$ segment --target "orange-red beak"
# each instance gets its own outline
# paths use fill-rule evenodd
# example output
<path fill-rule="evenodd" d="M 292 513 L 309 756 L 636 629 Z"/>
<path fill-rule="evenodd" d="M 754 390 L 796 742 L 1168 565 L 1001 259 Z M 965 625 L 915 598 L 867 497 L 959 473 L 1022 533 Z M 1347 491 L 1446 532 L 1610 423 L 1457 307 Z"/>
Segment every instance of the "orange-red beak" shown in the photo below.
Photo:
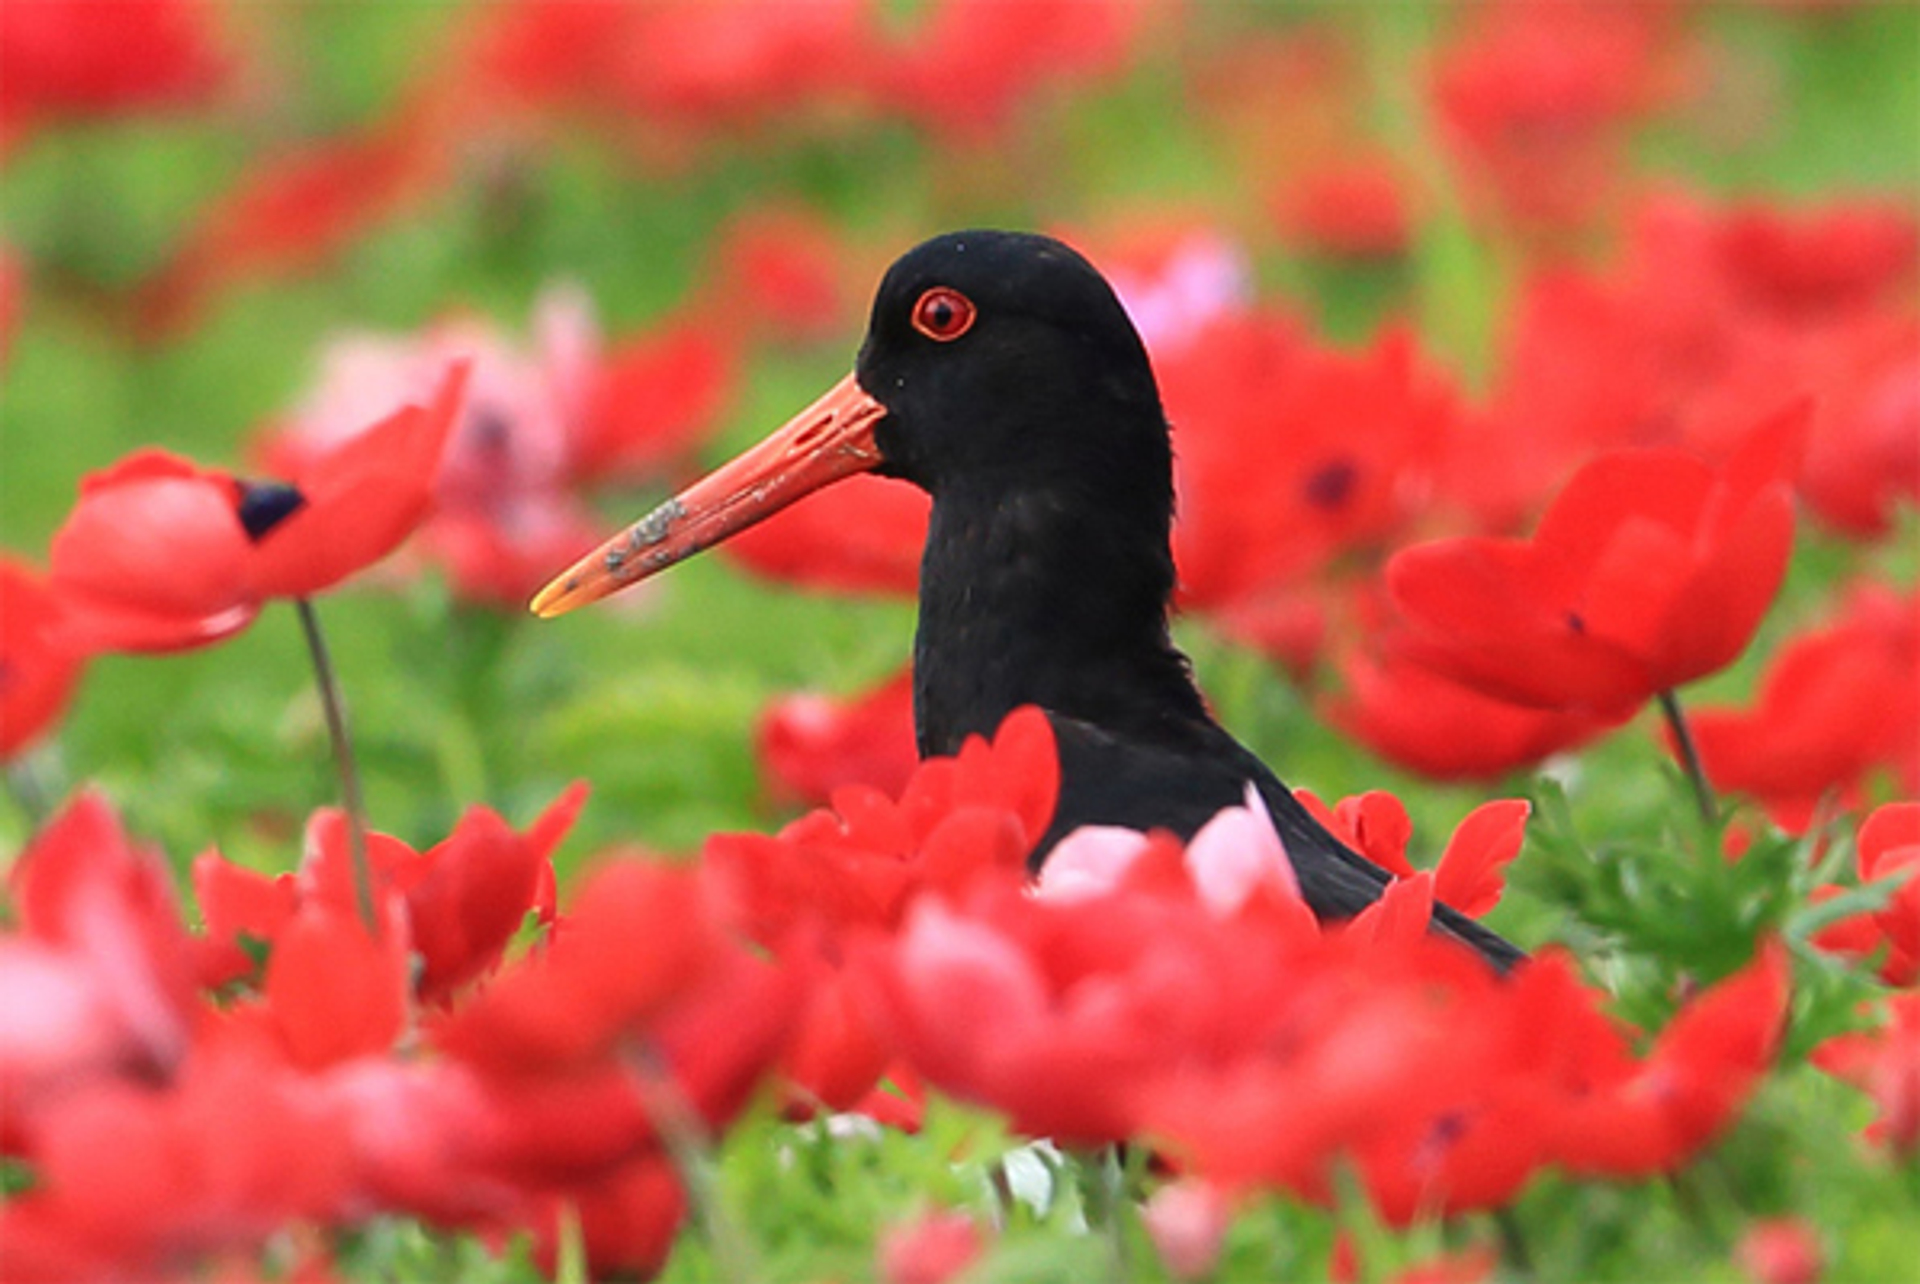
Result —
<path fill-rule="evenodd" d="M 881 461 L 873 430 L 886 411 L 851 374 L 761 442 L 661 505 L 549 583 L 532 599 L 531 611 L 546 619 L 609 595 L 682 560 L 775 513 L 809 493 L 849 475 L 874 468 Z"/>

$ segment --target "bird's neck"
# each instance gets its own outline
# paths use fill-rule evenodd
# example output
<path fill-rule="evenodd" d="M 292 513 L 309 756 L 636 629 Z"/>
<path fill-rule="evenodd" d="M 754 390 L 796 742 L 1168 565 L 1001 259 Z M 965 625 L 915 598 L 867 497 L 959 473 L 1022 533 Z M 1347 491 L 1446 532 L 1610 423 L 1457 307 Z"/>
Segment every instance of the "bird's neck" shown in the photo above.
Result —
<path fill-rule="evenodd" d="M 1040 486 L 951 487 L 936 495 L 921 573 L 914 685 L 917 741 L 922 756 L 955 752 L 968 734 L 991 734 L 1011 709 L 1028 703 L 1122 734 L 1157 740 L 1177 740 L 1207 718 L 1184 657 L 1168 638 L 1168 605 L 1174 582 L 1165 500 L 1117 506 L 1111 494 L 1097 497 Z"/>

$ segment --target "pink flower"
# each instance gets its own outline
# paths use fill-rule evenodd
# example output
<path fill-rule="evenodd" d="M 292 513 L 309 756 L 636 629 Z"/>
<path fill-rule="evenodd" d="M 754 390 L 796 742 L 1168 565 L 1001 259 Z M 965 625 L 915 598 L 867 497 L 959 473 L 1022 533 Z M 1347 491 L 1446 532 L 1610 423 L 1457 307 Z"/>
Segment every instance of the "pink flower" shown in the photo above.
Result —
<path fill-rule="evenodd" d="M 1782 1217 L 1754 1221 L 1743 1233 L 1735 1249 L 1736 1260 L 1756 1284 L 1817 1284 L 1824 1274 L 1825 1258 L 1818 1236 L 1806 1222 L 1798 1218 Z"/>
<path fill-rule="evenodd" d="M 1142 1220 L 1164 1267 L 1174 1279 L 1184 1281 L 1198 1280 L 1212 1275 L 1219 1261 L 1225 1234 L 1231 1220 L 1231 1205 L 1219 1189 L 1202 1179 L 1184 1178 L 1157 1188 L 1141 1209 Z"/>
<path fill-rule="evenodd" d="M 986 1242 L 978 1222 L 969 1214 L 957 1211 L 928 1213 L 908 1222 L 883 1229 L 876 1252 L 879 1277 L 886 1284 L 944 1284 L 962 1274 L 980 1257 Z"/>

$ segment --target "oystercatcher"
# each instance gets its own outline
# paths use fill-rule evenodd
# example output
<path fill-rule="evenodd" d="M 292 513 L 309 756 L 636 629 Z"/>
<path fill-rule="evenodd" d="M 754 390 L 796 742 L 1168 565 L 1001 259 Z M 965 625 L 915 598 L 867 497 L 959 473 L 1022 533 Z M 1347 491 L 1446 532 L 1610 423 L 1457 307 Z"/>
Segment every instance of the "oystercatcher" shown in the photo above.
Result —
<path fill-rule="evenodd" d="M 1212 718 L 1168 629 L 1175 570 L 1169 543 L 1174 498 L 1169 430 L 1146 349 L 1109 284 L 1079 253 L 1050 237 L 999 231 L 965 231 L 936 237 L 907 252 L 885 273 L 853 372 L 769 437 L 662 505 L 555 579 L 532 602 L 534 612 L 551 617 L 602 597 L 667 567 L 836 480 L 860 471 L 900 478 L 929 492 L 934 503 L 920 572 L 913 705 L 920 755 L 954 753 L 968 734 L 991 734 L 1014 707 L 1033 703 L 1046 712 L 1058 740 L 1062 784 L 1053 826 L 1036 849 L 1036 867 L 1059 838 L 1084 823 L 1167 829 L 1185 838 L 1254 785 L 1274 818 L 1307 902 L 1322 919 L 1349 918 L 1377 899 L 1392 877 L 1326 832 L 1278 778 Z M 1504 969 L 1523 956 L 1509 941 L 1438 904 L 1433 922 Z"/>

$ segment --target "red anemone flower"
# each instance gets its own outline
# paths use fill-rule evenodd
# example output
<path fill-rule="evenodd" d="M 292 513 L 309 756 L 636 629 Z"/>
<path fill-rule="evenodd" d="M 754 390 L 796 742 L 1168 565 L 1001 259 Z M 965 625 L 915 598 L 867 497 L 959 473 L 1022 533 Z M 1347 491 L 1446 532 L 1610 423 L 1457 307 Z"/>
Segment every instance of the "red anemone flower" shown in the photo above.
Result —
<path fill-rule="evenodd" d="M 62 642 L 61 609 L 39 575 L 22 562 L 0 553 L 0 761 L 11 759 L 57 723 L 85 663 L 82 655 Z"/>
<path fill-rule="evenodd" d="M 1718 231 L 1723 266 L 1736 287 L 1744 291 L 1755 305 L 1782 316 L 1811 316 L 1872 304 L 1903 282 L 1910 283 L 1920 252 L 1920 230 L 1909 202 L 1856 200 L 1805 210 L 1787 211 L 1756 203 L 1727 212 Z"/>
<path fill-rule="evenodd" d="M 40 0 L 8 5 L 0 12 L 0 62 L 7 70 L 0 87 L 0 135 L 43 118 L 93 116 L 186 105 L 205 100 L 225 79 L 230 65 L 219 29 L 218 7 L 207 0 L 123 0 L 109 5 L 93 0 Z"/>
<path fill-rule="evenodd" d="M 795 1038 L 782 1066 L 798 1110 L 851 1108 L 868 1098 L 886 1069 L 893 1049 L 880 1036 L 847 968 L 847 942 L 862 930 L 892 931 L 923 892 L 956 895 L 984 882 L 1017 887 L 1025 880 L 1025 860 L 1053 814 L 1058 770 L 1051 730 L 1040 712 L 1029 707 L 1012 713 L 992 741 L 970 737 L 958 756 L 921 762 L 895 797 L 867 783 L 843 785 L 832 793 L 833 809 L 812 812 L 775 835 L 714 835 L 703 848 L 702 860 L 730 882 L 739 927 L 813 978 L 797 1016 Z"/>
<path fill-rule="evenodd" d="M 1880 958 L 1879 976 L 1890 985 L 1911 985 L 1920 980 L 1920 803 L 1892 803 L 1874 810 L 1860 826 L 1856 839 L 1856 869 L 1862 883 L 1901 875 L 1901 879 L 1881 908 L 1834 924 L 1816 934 L 1813 941 L 1823 948 L 1857 959 Z M 1816 889 L 1816 898 L 1821 898 L 1829 889 Z"/>
<path fill-rule="evenodd" d="M 1123 0 L 1099 5 L 1057 4 L 1042 0 L 939 0 L 881 71 L 890 97 L 901 110 L 948 136 L 965 141 L 982 141 L 1003 127 L 1023 102 L 1048 85 L 1119 73 L 1144 46 L 1160 5 L 1154 0 Z"/>
<path fill-rule="evenodd" d="M 445 1005 L 470 983 L 495 967 L 530 912 L 549 925 L 554 919 L 552 853 L 570 829 L 588 795 L 584 782 L 566 789 L 522 834 L 487 807 L 470 807 L 443 841 L 421 852 L 387 834 L 369 833 L 367 851 L 374 899 L 383 911 L 399 916 L 417 963 L 411 970 L 411 989 L 423 1004 Z M 214 987 L 242 978 L 254 969 L 248 946 L 274 948 L 297 917 L 316 905 L 345 918 L 359 913 L 345 814 L 336 809 L 321 809 L 310 820 L 299 874 L 270 876 L 229 864 L 212 851 L 196 858 L 191 873 L 207 928 L 196 957 L 203 984 Z"/>
<path fill-rule="evenodd" d="M 0 1145 L 10 1146 L 44 1092 L 72 1090 L 96 1074 L 134 1074 L 158 1079 L 170 1075 L 189 1051 L 195 1014 L 189 943 L 162 855 L 130 841 L 113 809 L 97 793 L 83 793 L 42 830 L 18 857 L 9 872 L 7 889 L 18 931 L 1 938 L 0 968 L 9 998 L 0 1021 Z"/>
<path fill-rule="evenodd" d="M 1058 789 L 1058 763 L 1051 728 L 1037 708 L 1023 707 L 1010 714 L 992 740 L 970 736 L 956 757 L 924 760 L 915 770 L 896 801 L 873 787 L 852 785 L 835 792 L 832 809 L 812 812 L 784 827 L 777 835 L 718 834 L 707 840 L 702 860 L 720 868 L 731 880 L 747 934 L 770 947 L 802 925 L 823 925 L 836 934 L 860 925 L 892 929 L 918 892 L 936 889 L 955 895 L 977 881 L 1020 881 L 1027 856 L 1052 819 Z"/>
<path fill-rule="evenodd" d="M 1624 126 L 1659 97 L 1658 57 L 1662 18 L 1654 6 L 1505 3 L 1479 7 L 1471 33 L 1440 51 L 1431 88 L 1436 112 L 1475 198 L 1525 226 L 1551 231 L 1576 227 L 1591 218 L 1624 172 Z"/>
<path fill-rule="evenodd" d="M 30 1191 L 0 1207 L 0 1231 L 10 1279 L 166 1279 L 198 1277 L 207 1259 L 237 1250 L 254 1251 L 290 1226 L 344 1220 L 354 1192 L 353 1151 L 342 1110 L 306 1080 L 250 1055 L 196 1057 L 165 1090 L 130 1082 L 104 1083 L 66 1095 L 37 1124 L 35 1179 Z"/>
<path fill-rule="evenodd" d="M 770 794 L 780 801 L 821 805 L 845 785 L 864 785 L 898 797 L 918 764 L 912 720 L 912 678 L 904 671 L 872 689 L 844 700 L 806 691 L 780 697 L 763 710 L 756 726 L 755 747 L 763 781 Z"/>
<path fill-rule="evenodd" d="M 1434 871 L 1434 898 L 1473 918 L 1483 916 L 1497 904 L 1505 886 L 1504 868 L 1519 854 L 1532 804 L 1522 799 L 1494 800 L 1474 808 L 1453 831 Z M 1323 825 L 1378 865 L 1404 879 L 1415 874 L 1405 853 L 1412 836 L 1411 822 L 1403 804 L 1391 793 L 1379 789 L 1345 799 L 1329 808 L 1307 790 L 1295 790 L 1296 795 Z"/>
<path fill-rule="evenodd" d="M 1180 520 L 1173 537 L 1186 602 L 1211 610 L 1255 599 L 1344 553 L 1379 549 L 1403 531 L 1427 499 L 1442 442 L 1451 429 L 1458 401 L 1451 387 L 1426 363 L 1409 332 L 1391 331 L 1358 356 L 1296 341 L 1286 324 L 1245 317 L 1214 325 L 1206 342 L 1187 346 L 1161 367 L 1168 415 L 1174 426 Z"/>
<path fill-rule="evenodd" d="M 1351 655 L 1340 666 L 1345 689 L 1320 706 L 1328 720 L 1390 763 L 1437 781 L 1490 781 L 1533 765 L 1554 754 L 1577 748 L 1619 724 L 1621 719 L 1558 710 L 1530 708 L 1496 699 L 1445 678 L 1393 649 L 1381 658 Z"/>
<path fill-rule="evenodd" d="M 1825 1256 L 1817 1232 L 1805 1221 L 1796 1217 L 1779 1217 L 1754 1221 L 1744 1232 L 1735 1249 L 1735 1258 L 1755 1284 L 1818 1284 L 1825 1272 Z"/>
<path fill-rule="evenodd" d="M 1409 656 L 1490 696 L 1534 707 L 1619 715 L 1660 692 L 1719 670 L 1745 648 L 1781 583 L 1792 544 L 1794 516 L 1790 471 L 1807 414 L 1803 407 L 1775 417 L 1751 435 L 1733 459 L 1718 469 L 1680 450 L 1660 449 L 1611 453 L 1585 466 L 1551 504 L 1532 539 L 1462 538 L 1425 543 L 1402 551 L 1387 564 L 1387 584 L 1410 627 L 1402 642 Z"/>
<path fill-rule="evenodd" d="M 1822 799 L 1835 794 L 1843 805 L 1855 804 L 1873 771 L 1891 769 L 1904 791 L 1920 791 L 1920 670 L 1920 597 L 1870 585 L 1855 590 L 1838 619 L 1786 641 L 1771 659 L 1751 709 L 1701 708 L 1691 712 L 1692 733 L 1708 777 L 1720 788 L 1741 791 L 1759 799 L 1776 822 L 1796 833 L 1805 829 Z"/>
<path fill-rule="evenodd" d="M 1343 159 L 1298 176 L 1269 199 L 1282 232 L 1302 244 L 1305 249 L 1332 257 L 1355 260 L 1394 260 L 1406 254 L 1413 241 L 1414 218 L 1408 180 L 1391 162 L 1370 156 L 1357 159 Z"/>
<path fill-rule="evenodd" d="M 987 1247 L 979 1221 L 973 1214 L 961 1211 L 923 1213 L 910 1221 L 883 1228 L 876 1249 L 878 1277 L 882 1284 L 942 1284 L 963 1277 Z"/>
<path fill-rule="evenodd" d="M 856 276 L 854 247 L 827 220 L 798 207 L 768 206 L 746 211 L 721 228 L 708 275 L 710 284 L 702 299 L 713 324 L 733 327 L 749 338 L 791 343 L 830 341 L 840 337 L 860 312 L 852 286 Z"/>
<path fill-rule="evenodd" d="M 1920 993 L 1903 993 L 1886 999 L 1884 1020 L 1875 1029 L 1843 1034 L 1827 1040 L 1814 1049 L 1811 1059 L 1816 1066 L 1870 1094 L 1880 1114 L 1868 1130 L 1868 1136 L 1887 1145 L 1897 1153 L 1910 1157 L 1920 1151 Z"/>
<path fill-rule="evenodd" d="M 450 371 L 431 406 L 406 406 L 342 447 L 314 459 L 288 482 L 248 482 L 160 450 L 144 449 L 82 482 L 79 501 L 51 543 L 52 585 L 68 608 L 72 644 L 98 650 L 146 651 L 180 649 L 216 640 L 245 628 L 267 598 L 311 596 L 390 553 L 417 525 L 428 510 L 434 474 L 465 390 L 465 366 Z"/>
<path fill-rule="evenodd" d="M 262 980 L 263 1008 L 259 1012 L 291 1064 L 312 1071 L 360 1056 L 384 1054 L 408 1026 L 409 943 L 405 920 L 387 903 L 379 907 L 380 929 L 374 933 L 354 909 L 315 899 L 304 904 L 280 930 Z"/>
<path fill-rule="evenodd" d="M 439 181 L 447 169 L 442 139 L 425 117 L 401 120 L 368 134 L 301 143 L 265 157 L 232 188 L 209 204 L 186 234 L 167 265 L 140 287 L 141 322 L 155 335 L 171 334 L 196 318 L 207 301 L 235 285 L 256 279 L 285 277 L 317 269 L 377 223 L 389 218 Z"/>
<path fill-rule="evenodd" d="M 923 492 L 894 480 L 856 474 L 729 538 L 719 549 L 755 573 L 777 581 L 838 592 L 911 595 L 917 587 L 921 553 L 926 537 L 930 502 Z"/>

